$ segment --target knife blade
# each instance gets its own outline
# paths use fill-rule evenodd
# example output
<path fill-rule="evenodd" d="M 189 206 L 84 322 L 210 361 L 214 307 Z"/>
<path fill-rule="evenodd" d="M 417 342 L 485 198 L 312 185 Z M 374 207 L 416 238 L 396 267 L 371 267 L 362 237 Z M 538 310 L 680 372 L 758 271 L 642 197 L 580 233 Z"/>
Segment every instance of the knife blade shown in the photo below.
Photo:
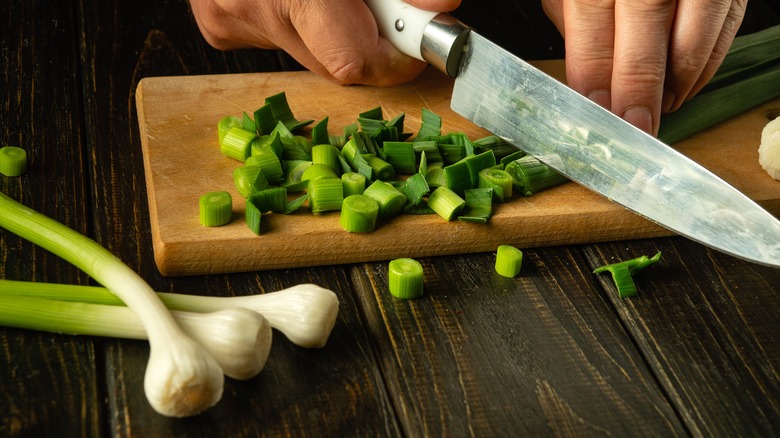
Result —
<path fill-rule="evenodd" d="M 455 112 L 549 165 L 572 180 L 675 233 L 727 254 L 756 263 L 780 269 L 780 221 L 742 193 L 703 167 L 662 142 L 631 125 L 540 70 L 496 45 L 450 15 L 420 10 L 398 0 L 365 0 L 377 21 L 379 32 L 405 54 L 427 62 L 455 79 L 450 106 Z"/>

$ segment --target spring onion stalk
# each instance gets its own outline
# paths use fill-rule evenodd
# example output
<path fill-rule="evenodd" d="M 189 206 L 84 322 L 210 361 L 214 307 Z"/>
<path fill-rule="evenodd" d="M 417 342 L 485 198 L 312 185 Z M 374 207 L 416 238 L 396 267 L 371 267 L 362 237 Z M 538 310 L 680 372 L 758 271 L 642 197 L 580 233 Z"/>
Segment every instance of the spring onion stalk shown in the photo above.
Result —
<path fill-rule="evenodd" d="M 458 219 L 463 222 L 482 223 L 486 223 L 492 213 L 492 188 L 475 188 L 465 190 L 465 205 Z"/>
<path fill-rule="evenodd" d="M 418 173 L 422 174 L 424 177 L 427 173 L 428 169 L 427 155 L 425 151 L 422 151 L 420 155 L 420 159 L 418 169 Z"/>
<path fill-rule="evenodd" d="M 480 171 L 477 186 L 481 188 L 492 188 L 493 202 L 501 203 L 512 197 L 513 179 L 506 171 L 491 168 Z"/>
<path fill-rule="evenodd" d="M 340 224 L 345 231 L 357 233 L 363 233 L 375 230 L 379 209 L 379 204 L 372 198 L 366 195 L 360 194 L 354 194 L 344 198 L 342 205 L 340 216 Z"/>
<path fill-rule="evenodd" d="M 413 206 L 418 204 L 422 201 L 423 197 L 431 191 L 424 175 L 420 173 L 416 173 L 407 178 L 399 190 L 407 197 L 407 205 Z"/>
<path fill-rule="evenodd" d="M 543 163 L 533 156 L 527 155 L 519 159 L 511 162 L 506 166 L 505 171 L 514 179 L 514 186 L 521 195 L 530 196 L 540 191 L 557 186 L 569 181 L 567 178 L 549 166 Z"/>
<path fill-rule="evenodd" d="M 435 189 L 430 195 L 428 199 L 428 206 L 440 216 L 446 220 L 449 221 L 456 217 L 465 206 L 465 200 L 456 193 L 447 187 L 442 186 Z"/>
<path fill-rule="evenodd" d="M 312 213 L 316 215 L 329 211 L 336 211 L 341 209 L 343 198 L 343 190 L 340 178 L 319 178 L 321 179 L 309 180 L 307 192 L 309 196 L 309 204 Z"/>
<path fill-rule="evenodd" d="M 392 185 L 383 181 L 376 181 L 366 188 L 363 194 L 371 197 L 379 204 L 379 218 L 387 218 L 395 216 L 401 212 L 407 201 L 406 196 L 400 191 Z"/>
<path fill-rule="evenodd" d="M 438 143 L 437 146 L 440 152 L 442 157 L 445 164 L 453 164 L 458 162 L 469 156 L 466 151 L 463 145 L 459 144 L 442 143 Z"/>
<path fill-rule="evenodd" d="M 234 115 L 230 115 L 220 119 L 217 125 L 218 136 L 219 144 L 221 145 L 224 137 L 230 129 L 242 126 L 242 119 Z"/>
<path fill-rule="evenodd" d="M 255 132 L 245 131 L 242 127 L 236 126 L 226 132 L 220 144 L 220 150 L 223 156 L 244 162 L 251 152 L 251 145 L 256 137 Z"/>
<path fill-rule="evenodd" d="M 468 164 L 464 159 L 455 163 L 447 165 L 443 169 L 446 186 L 454 192 L 462 194 L 465 189 L 472 188 L 471 172 L 469 168 Z"/>
<path fill-rule="evenodd" d="M 203 226 L 210 227 L 222 226 L 228 223 L 232 220 L 232 197 L 229 192 L 221 191 L 214 191 L 202 195 L 199 199 L 199 218 L 200 222 Z"/>
<path fill-rule="evenodd" d="M 247 112 L 243 112 L 242 118 L 242 122 L 241 126 L 243 130 L 250 132 L 255 132 L 256 130 L 256 126 L 253 119 L 252 118 Z"/>
<path fill-rule="evenodd" d="M 422 140 L 429 137 L 441 135 L 442 119 L 439 115 L 425 108 L 422 108 L 421 115 L 421 126 L 416 138 Z"/>
<path fill-rule="evenodd" d="M 363 194 L 366 187 L 366 177 L 362 175 L 355 172 L 346 172 L 341 175 L 341 179 L 342 183 L 343 191 L 345 198 L 351 195 L 356 194 Z"/>
<path fill-rule="evenodd" d="M 21 148 L 13 146 L 5 146 L 0 149 L 0 174 L 11 177 L 21 176 L 26 171 L 27 163 L 27 155 L 25 150 Z"/>
<path fill-rule="evenodd" d="M 254 295 L 234 297 L 221 297 L 159 292 L 158 296 L 169 309 L 192 312 L 207 313 L 237 307 L 245 308 L 259 313 L 265 317 L 273 328 L 280 331 L 292 342 L 302 347 L 308 348 L 324 346 L 335 324 L 339 303 L 337 296 L 332 291 L 313 284 L 301 284 L 278 291 Z M 104 287 L 17 281 L 0 279 L 0 297 L 4 294 L 29 296 L 52 300 L 71 301 L 118 306 L 124 303 Z"/>
<path fill-rule="evenodd" d="M 132 270 L 99 244 L 62 224 L 18 203 L 0 192 L 0 226 L 65 259 L 105 286 L 125 303 L 141 320 L 149 338 L 150 356 L 145 375 L 144 384 L 146 396 L 151 406 L 160 414 L 178 417 L 195 415 L 216 404 L 221 397 L 224 384 L 224 376 L 216 360 L 196 342 L 186 335 L 166 307 L 149 286 Z"/>
<path fill-rule="evenodd" d="M 726 56 L 713 77 L 699 93 L 707 93 L 711 91 L 736 82 L 749 76 L 771 65 L 780 61 L 780 25 L 776 25 L 760 31 L 735 38 Z"/>
<path fill-rule="evenodd" d="M 308 125 L 314 122 L 311 120 L 297 120 L 294 116 L 289 106 L 286 95 L 283 91 L 279 93 L 265 98 L 265 103 L 270 105 L 274 119 L 278 122 L 284 123 L 285 126 L 291 131 L 295 131 Z"/>
<path fill-rule="evenodd" d="M 388 276 L 389 290 L 392 296 L 401 299 L 412 299 L 422 297 L 424 290 L 424 271 L 422 265 L 416 260 L 409 258 L 400 258 L 389 261 Z"/>
<path fill-rule="evenodd" d="M 245 165 L 234 169 L 233 174 L 234 183 L 237 190 L 242 197 L 246 197 L 253 193 L 266 189 L 270 186 L 259 166 Z"/>
<path fill-rule="evenodd" d="M 250 149 L 250 155 L 256 155 L 268 149 L 272 150 L 277 157 L 281 162 L 284 152 L 284 145 L 278 132 L 274 132 L 273 134 L 265 135 L 257 137 L 251 144 Z"/>
<path fill-rule="evenodd" d="M 515 247 L 510 245 L 500 245 L 497 249 L 496 255 L 495 268 L 497 273 L 503 276 L 511 278 L 515 277 L 520 273 L 522 264 L 523 255 L 522 251 Z"/>
<path fill-rule="evenodd" d="M 632 259 L 616 263 L 604 265 L 594 270 L 593 273 L 597 274 L 605 272 L 610 272 L 614 283 L 617 289 L 620 298 L 628 297 L 637 295 L 637 290 L 632 276 L 649 266 L 656 263 L 660 260 L 661 253 L 657 252 L 653 257 L 642 256 Z"/>
<path fill-rule="evenodd" d="M 411 142 L 390 142 L 386 141 L 383 145 L 384 152 L 387 156 L 387 162 L 390 163 L 398 174 L 404 174 L 409 175 L 415 173 L 417 169 L 416 157 L 414 149 L 414 144 Z"/>
<path fill-rule="evenodd" d="M 270 184 L 278 184 L 284 180 L 284 174 L 281 162 L 275 152 L 269 148 L 251 154 L 245 161 L 246 165 L 259 167 L 265 178 Z"/>
<path fill-rule="evenodd" d="M 245 380 L 256 376 L 263 368 L 269 355 L 272 341 L 271 325 L 261 314 L 241 307 L 237 307 L 206 313 L 171 311 L 173 316 L 184 332 L 204 348 L 217 362 L 225 375 L 238 380 Z M 127 307 L 123 306 L 52 300 L 19 295 L 0 294 L 0 325 L 12 327 L 74 335 L 82 335 L 144 340 L 148 339 L 147 333 L 138 316 Z"/>
<path fill-rule="evenodd" d="M 311 181 L 325 178 L 330 179 L 339 178 L 339 177 L 335 170 L 329 166 L 324 164 L 311 162 L 313 163 L 305 169 L 301 175 L 301 181 Z"/>
<path fill-rule="evenodd" d="M 363 154 L 363 158 L 372 169 L 372 179 L 384 181 L 389 181 L 395 178 L 395 171 L 392 165 L 378 156 L 371 154 Z"/>
<path fill-rule="evenodd" d="M 472 141 L 473 146 L 481 149 L 485 151 L 490 150 L 492 151 L 497 159 L 502 159 L 509 155 L 519 152 L 516 147 L 507 142 L 501 137 L 492 134 Z"/>
<path fill-rule="evenodd" d="M 464 160 L 467 166 L 471 180 L 471 187 L 477 187 L 479 183 L 479 174 L 482 170 L 495 167 L 497 162 L 494 154 L 492 150 L 489 150 L 478 154 L 467 156 Z"/>
<path fill-rule="evenodd" d="M 312 160 L 313 164 L 321 164 L 330 167 L 335 172 L 341 173 L 342 167 L 340 160 L 340 152 L 338 148 L 330 144 L 317 144 L 312 147 Z"/>
<path fill-rule="evenodd" d="M 429 141 L 418 141 L 420 140 L 412 142 L 414 150 L 416 155 L 420 155 L 425 152 L 427 162 L 432 163 L 436 163 L 443 162 L 443 158 L 439 150 L 436 142 L 431 140 Z"/>
<path fill-rule="evenodd" d="M 662 117 L 659 133 L 659 139 L 669 144 L 674 144 L 683 140 L 716 124 L 742 113 L 749 109 L 780 96 L 780 62 L 775 64 L 738 82 L 719 88 L 710 92 L 698 94 L 684 104 L 676 111 Z"/>

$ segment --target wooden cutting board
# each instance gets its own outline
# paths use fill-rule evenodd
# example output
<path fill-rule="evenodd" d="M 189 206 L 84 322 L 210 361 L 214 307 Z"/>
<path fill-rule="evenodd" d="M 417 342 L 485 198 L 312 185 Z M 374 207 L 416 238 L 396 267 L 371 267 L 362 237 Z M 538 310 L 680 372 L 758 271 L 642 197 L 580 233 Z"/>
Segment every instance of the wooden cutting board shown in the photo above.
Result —
<path fill-rule="evenodd" d="M 320 120 L 328 115 L 331 134 L 354 121 L 358 113 L 382 105 L 387 118 L 405 112 L 407 133 L 419 130 L 421 109 L 425 107 L 443 116 L 443 132 L 460 131 L 475 139 L 489 134 L 448 109 L 453 82 L 431 68 L 411 83 L 391 88 L 334 85 L 308 72 L 297 72 L 146 78 L 139 83 L 136 95 L 156 264 L 163 275 L 174 276 L 263 270 L 475 252 L 493 251 L 499 244 L 512 244 L 522 248 L 662 236 L 673 234 L 572 182 L 527 198 L 519 197 L 496 207 L 488 224 L 446 222 L 437 215 L 404 215 L 379 224 L 374 233 L 351 234 L 340 229 L 338 212 L 315 216 L 304 210 L 290 215 L 264 215 L 261 236 L 255 235 L 244 224 L 244 202 L 232 185 L 232 170 L 241 164 L 221 155 L 217 142 L 217 120 L 227 115 L 251 114 L 270 95 L 284 91 L 296 117 Z M 780 108 L 780 100 L 775 100 L 675 146 L 682 152 L 712 171 L 776 215 L 780 214 L 780 182 L 772 180 L 758 165 L 757 152 L 762 128 L 768 121 L 767 114 Z M 224 189 L 233 195 L 234 221 L 223 227 L 207 228 L 199 225 L 198 198 L 202 193 Z M 538 62 L 539 67 L 562 79 L 563 61 Z"/>

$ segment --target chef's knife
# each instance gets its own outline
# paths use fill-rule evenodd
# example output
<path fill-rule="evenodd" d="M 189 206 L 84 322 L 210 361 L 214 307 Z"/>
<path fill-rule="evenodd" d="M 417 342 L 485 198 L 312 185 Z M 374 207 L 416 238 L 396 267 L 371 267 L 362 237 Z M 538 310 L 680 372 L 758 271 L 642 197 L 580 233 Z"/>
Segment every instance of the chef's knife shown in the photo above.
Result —
<path fill-rule="evenodd" d="M 638 129 L 534 67 L 497 46 L 451 16 L 417 9 L 399 0 L 366 0 L 376 19 L 380 33 L 404 53 L 427 62 L 455 79 L 451 105 L 454 111 L 556 169 L 567 177 L 648 219 L 676 233 L 723 252 L 752 262 L 780 268 L 780 221 L 730 185 L 672 148 Z"/>

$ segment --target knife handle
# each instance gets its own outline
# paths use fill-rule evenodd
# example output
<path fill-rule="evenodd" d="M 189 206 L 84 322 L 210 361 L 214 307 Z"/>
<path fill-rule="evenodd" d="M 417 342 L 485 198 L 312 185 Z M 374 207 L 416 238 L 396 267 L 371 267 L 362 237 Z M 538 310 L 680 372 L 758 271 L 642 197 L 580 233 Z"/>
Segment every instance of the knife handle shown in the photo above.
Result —
<path fill-rule="evenodd" d="M 451 77 L 457 76 L 461 56 L 465 46 L 470 28 L 449 14 L 427 11 L 416 8 L 400 0 L 365 0 L 376 19 L 380 35 L 387 39 L 404 54 L 427 62 Z"/>

